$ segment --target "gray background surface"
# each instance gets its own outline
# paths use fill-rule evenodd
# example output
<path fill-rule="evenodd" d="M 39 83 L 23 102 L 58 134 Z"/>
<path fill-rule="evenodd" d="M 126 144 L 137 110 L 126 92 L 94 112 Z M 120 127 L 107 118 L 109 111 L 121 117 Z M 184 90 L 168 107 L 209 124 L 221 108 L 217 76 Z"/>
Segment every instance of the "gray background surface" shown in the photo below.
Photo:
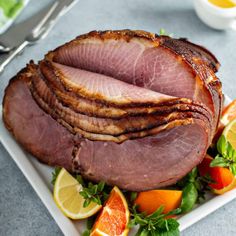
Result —
<path fill-rule="evenodd" d="M 189 0 L 148 0 L 81 0 L 68 14 L 61 19 L 47 38 L 41 41 L 36 45 L 29 47 L 9 65 L 0 77 L 0 99 L 2 99 L 4 89 L 7 84 L 9 79 L 31 59 L 37 60 L 41 59 L 46 52 L 82 33 L 84 33 L 95 29 L 99 30 L 106 29 L 122 29 L 126 28 L 135 29 L 142 29 L 153 32 L 159 32 L 159 28 L 163 28 L 177 37 L 187 37 L 192 41 L 203 45 L 210 49 L 218 58 L 222 65 L 218 76 L 222 79 L 224 92 L 233 98 L 236 98 L 236 32 L 231 31 L 225 32 L 221 32 L 213 30 L 204 25 L 196 16 L 193 9 L 193 2 Z M 0 144 L 0 235 L 8 236 L 19 235 L 25 236 L 32 235 L 62 235 L 60 230 L 38 197 L 21 172 L 8 154 Z M 186 236 L 193 235 L 204 236 L 227 235 L 236 235 L 236 199 L 181 233 Z M 18 21 L 33 14 L 46 5 L 50 0 L 32 0 Z"/>

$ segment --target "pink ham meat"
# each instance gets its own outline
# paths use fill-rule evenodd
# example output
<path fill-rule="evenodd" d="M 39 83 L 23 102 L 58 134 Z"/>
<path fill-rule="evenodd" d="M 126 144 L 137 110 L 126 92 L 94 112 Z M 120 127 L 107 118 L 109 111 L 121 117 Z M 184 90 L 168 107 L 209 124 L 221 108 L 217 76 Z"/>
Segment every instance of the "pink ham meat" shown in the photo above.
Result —
<path fill-rule="evenodd" d="M 158 135 L 135 140 L 130 140 L 118 145 L 112 142 L 94 142 L 87 140 L 82 141 L 79 156 L 72 161 L 75 169 L 91 180 L 96 181 L 103 180 L 112 185 L 117 185 L 124 189 L 136 191 L 141 191 L 170 185 L 176 183 L 176 180 L 181 178 L 200 162 L 205 154 L 207 146 L 207 136 L 201 122 L 196 121 L 192 124 L 179 126 L 162 132 Z"/>
<path fill-rule="evenodd" d="M 12 79 L 5 91 L 6 96 L 4 97 L 3 104 L 3 117 L 5 125 L 19 143 L 28 151 L 35 156 L 41 161 L 50 165 L 55 166 L 59 165 L 64 167 L 69 170 L 72 170 L 72 154 L 74 147 L 74 142 L 73 137 L 65 128 L 60 125 L 41 109 L 39 107 L 32 97 L 28 86 L 30 82 L 26 74 L 22 71 L 20 75 Z"/>
<path fill-rule="evenodd" d="M 205 54 L 199 52 L 201 47 L 199 45 L 198 50 L 192 48 L 177 44 L 168 37 L 159 37 L 153 34 L 141 31 L 113 31 L 97 32 L 95 31 L 88 34 L 83 35 L 52 52 L 47 55 L 49 59 L 59 63 L 111 76 L 117 79 L 162 93 L 173 96 L 184 98 L 189 98 L 202 103 L 212 110 L 214 121 L 214 127 L 217 128 L 219 114 L 221 110 L 222 97 L 221 92 L 221 83 L 209 67 L 209 58 L 207 64 L 206 53 L 211 58 L 212 64 L 218 66 L 218 64 L 212 56 L 203 49 Z"/>
<path fill-rule="evenodd" d="M 70 171 L 80 173 L 86 178 L 96 182 L 101 180 L 126 190 L 141 191 L 171 185 L 181 178 L 202 160 L 215 132 L 221 111 L 222 95 L 220 82 L 214 73 L 218 70 L 219 64 L 216 58 L 206 49 L 185 40 L 177 40 L 164 36 L 160 37 L 156 35 L 142 31 L 117 31 L 93 32 L 80 36 L 74 40 L 48 53 L 38 66 L 31 62 L 23 71 L 19 72 L 15 78 L 11 80 L 6 90 L 3 105 L 3 117 L 6 126 L 20 144 L 41 161 L 50 165 L 64 167 Z"/>
<path fill-rule="evenodd" d="M 72 135 L 64 128 L 56 122 L 47 114 L 39 108 L 30 93 L 27 75 L 25 73 L 16 79 L 12 79 L 5 93 L 4 106 L 4 119 L 6 127 L 12 132 L 17 141 L 23 145 L 28 151 L 34 155 L 41 161 L 51 165 L 62 166 L 71 171 L 78 172 L 90 180 L 97 181 L 105 180 L 108 184 L 120 186 L 121 188 L 136 191 L 141 191 L 169 185 L 176 182 L 181 177 L 192 168 L 199 163 L 205 153 L 208 146 L 208 134 L 205 129 L 205 125 L 203 121 L 199 120 L 194 121 L 185 119 L 179 126 L 175 126 L 165 130 L 158 135 L 155 135 L 141 139 L 125 141 L 121 144 L 117 144 L 113 142 L 94 142 L 86 139 L 82 139 Z M 172 168 L 168 172 L 169 164 Z M 21 126 L 17 125 L 19 119 Z M 166 159 L 166 153 L 168 156 L 168 162 Z"/>

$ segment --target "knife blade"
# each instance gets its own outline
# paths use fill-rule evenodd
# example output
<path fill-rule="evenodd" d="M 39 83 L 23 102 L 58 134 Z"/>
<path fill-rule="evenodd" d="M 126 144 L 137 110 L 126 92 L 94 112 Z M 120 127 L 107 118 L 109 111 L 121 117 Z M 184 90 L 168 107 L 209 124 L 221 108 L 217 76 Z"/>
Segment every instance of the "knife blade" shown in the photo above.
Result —
<path fill-rule="evenodd" d="M 41 27 L 48 27 L 48 31 L 52 28 L 60 17 L 73 7 L 73 5 L 79 0 L 58 0 L 46 7 L 35 15 L 34 15 L 28 19 L 21 23 L 15 25 L 10 28 L 7 32 L 2 35 L 0 35 L 0 52 L 8 52 L 19 45 L 24 42 L 24 40 L 29 34 L 33 32 L 37 32 Z"/>
<path fill-rule="evenodd" d="M 24 42 L 26 36 L 33 32 L 36 32 L 45 23 L 52 13 L 54 9 L 58 6 L 59 2 L 55 2 L 49 5 L 28 19 L 20 23 L 13 25 L 8 31 L 1 35 L 0 36 L 0 42 L 1 48 L 0 46 L 0 51 L 5 52 L 7 52 Z"/>
<path fill-rule="evenodd" d="M 4 69 L 18 54 L 22 52 L 25 47 L 36 42 L 38 40 L 45 37 L 49 32 L 55 24 L 59 17 L 66 13 L 77 1 L 78 0 L 60 0 L 62 1 L 57 1 L 57 3 L 51 12 L 50 15 L 47 15 L 47 20 L 41 21 L 40 26 L 40 27 L 42 27 L 37 30 L 35 30 L 39 25 L 39 24 L 26 36 L 25 37 L 23 41 L 14 48 L 11 52 L 7 54 L 3 54 L 0 58 L 0 74 Z"/>

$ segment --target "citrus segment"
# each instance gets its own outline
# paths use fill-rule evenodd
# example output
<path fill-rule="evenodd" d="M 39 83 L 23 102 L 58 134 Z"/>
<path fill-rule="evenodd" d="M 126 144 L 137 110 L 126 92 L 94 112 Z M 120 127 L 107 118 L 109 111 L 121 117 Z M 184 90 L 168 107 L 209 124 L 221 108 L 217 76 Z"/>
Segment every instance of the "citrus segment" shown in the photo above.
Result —
<path fill-rule="evenodd" d="M 223 134 L 228 142 L 230 142 L 234 149 L 236 149 L 236 119 L 235 119 L 231 121 L 225 128 L 223 132 Z"/>
<path fill-rule="evenodd" d="M 121 236 L 128 235 L 128 229 L 127 227 L 129 219 L 129 212 L 127 203 L 125 198 L 120 190 L 116 187 L 114 187 L 110 194 L 110 195 L 95 223 L 92 230 L 91 236 L 104 235 L 115 236 L 113 235 Z"/>
<path fill-rule="evenodd" d="M 223 194 L 235 188 L 236 188 L 236 178 L 234 178 L 232 182 L 227 186 L 221 189 L 215 189 L 211 190 L 214 192 L 212 193 L 219 194 Z"/>
<path fill-rule="evenodd" d="M 137 197 L 135 201 L 135 204 L 137 204 L 139 208 L 138 208 L 140 212 L 145 212 L 149 215 L 156 211 L 160 206 L 164 207 L 163 213 L 168 213 L 168 212 L 177 208 L 180 206 L 182 198 L 182 191 L 176 190 L 152 190 L 150 191 L 140 192 Z"/>
<path fill-rule="evenodd" d="M 223 109 L 222 116 L 220 120 L 221 123 L 225 126 L 231 121 L 234 119 L 236 119 L 236 99 L 233 101 Z"/>
<path fill-rule="evenodd" d="M 213 192 L 217 194 L 222 194 L 236 187 L 236 179 L 234 175 L 232 174 L 228 168 L 218 167 L 210 167 L 210 164 L 213 159 L 213 158 L 208 155 L 206 155 L 206 156 L 203 160 L 198 167 L 199 172 L 201 176 L 206 176 L 204 175 L 209 174 L 211 178 L 214 183 L 210 183 L 209 185 L 212 189 Z"/>
<path fill-rule="evenodd" d="M 81 184 L 71 175 L 64 169 L 62 169 L 57 177 L 54 187 L 54 199 L 56 203 L 63 213 L 68 217 L 72 219 L 82 219 L 87 218 L 91 216 L 103 207 L 95 203 L 91 202 L 88 207 L 85 208 L 83 207 L 84 199 L 80 194 L 80 192 L 83 188 Z"/>
<path fill-rule="evenodd" d="M 218 126 L 218 129 L 215 135 L 213 142 L 214 144 L 218 140 L 222 133 L 226 125 L 233 120 L 236 119 L 236 99 L 233 101 L 223 109 L 222 115 Z"/>

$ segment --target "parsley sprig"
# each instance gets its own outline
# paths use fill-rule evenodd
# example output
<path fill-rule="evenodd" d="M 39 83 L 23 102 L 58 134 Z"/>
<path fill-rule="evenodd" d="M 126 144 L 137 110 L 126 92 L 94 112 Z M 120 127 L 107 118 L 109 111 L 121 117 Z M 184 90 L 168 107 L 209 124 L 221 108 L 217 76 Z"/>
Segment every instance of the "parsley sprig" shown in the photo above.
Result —
<path fill-rule="evenodd" d="M 223 136 L 222 134 L 217 143 L 217 149 L 218 153 L 214 160 L 213 159 L 210 165 L 212 167 L 217 167 L 215 166 L 222 167 L 228 167 L 234 176 L 236 176 L 236 150 L 232 147 L 231 143 L 227 141 L 224 135 Z"/>
<path fill-rule="evenodd" d="M 146 215 L 145 213 L 139 213 L 137 210 L 138 205 L 134 205 L 130 210 L 131 214 L 131 219 L 128 225 L 130 229 L 136 225 L 140 225 L 137 234 L 136 232 L 136 236 L 160 236 L 164 235 L 169 236 L 178 236 L 179 234 L 179 224 L 176 219 L 171 218 L 167 218 L 169 219 L 165 218 L 170 215 L 176 215 L 180 213 L 181 211 L 179 208 L 169 212 L 170 213 L 164 214 L 163 213 L 164 207 L 162 206 L 155 211 L 155 212 L 150 215 Z"/>
<path fill-rule="evenodd" d="M 55 167 L 54 171 L 52 173 L 52 178 L 51 182 L 54 186 L 55 184 L 55 180 L 56 182 L 57 177 L 59 174 L 61 170 L 61 167 Z"/>
<path fill-rule="evenodd" d="M 99 204 L 97 205 L 102 205 L 106 199 L 107 199 L 109 194 L 105 189 L 105 182 L 99 182 L 98 184 L 94 184 L 90 182 L 87 185 L 87 187 L 84 183 L 82 191 L 81 190 L 80 194 L 85 200 L 83 206 L 83 207 L 87 207 L 92 202 Z"/>
<path fill-rule="evenodd" d="M 159 32 L 159 35 L 162 36 L 166 36 L 173 37 L 173 34 L 171 34 L 167 33 L 165 29 L 161 28 Z"/>

